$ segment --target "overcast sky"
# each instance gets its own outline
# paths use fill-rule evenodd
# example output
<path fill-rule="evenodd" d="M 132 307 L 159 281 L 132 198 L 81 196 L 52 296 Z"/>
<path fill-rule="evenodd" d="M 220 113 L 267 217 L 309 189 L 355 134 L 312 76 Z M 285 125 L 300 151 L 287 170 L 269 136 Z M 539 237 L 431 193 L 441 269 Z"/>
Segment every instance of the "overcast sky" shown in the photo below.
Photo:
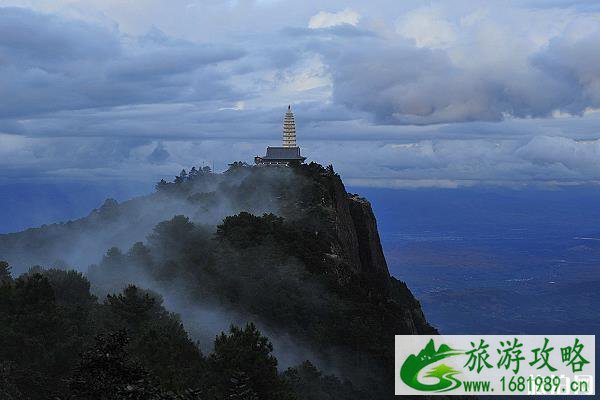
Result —
<path fill-rule="evenodd" d="M 597 184 L 600 180 L 600 4 L 596 1 L 539 0 L 501 1 L 342 1 L 92 0 L 0 1 L 0 182 L 43 181 L 155 180 L 192 165 L 213 164 L 220 170 L 233 160 L 250 161 L 268 145 L 280 144 L 283 114 L 290 103 L 296 114 L 299 145 L 308 158 L 323 164 L 332 163 L 348 184 L 393 187 L 454 187 L 488 184 L 507 186 Z"/>

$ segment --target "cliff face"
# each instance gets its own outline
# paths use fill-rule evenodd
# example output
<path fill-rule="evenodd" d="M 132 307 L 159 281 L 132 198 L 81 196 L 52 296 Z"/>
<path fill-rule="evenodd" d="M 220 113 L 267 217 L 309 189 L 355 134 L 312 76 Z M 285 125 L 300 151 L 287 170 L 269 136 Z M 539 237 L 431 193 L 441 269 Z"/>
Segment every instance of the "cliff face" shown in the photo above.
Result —
<path fill-rule="evenodd" d="M 358 248 L 361 264 L 361 273 L 365 275 L 374 287 L 387 293 L 389 289 L 389 280 L 390 276 L 378 233 L 376 220 L 370 204 L 367 200 L 356 195 L 348 195 L 350 209 L 358 239 Z"/>
<path fill-rule="evenodd" d="M 339 176 L 329 176 L 330 182 L 329 189 L 335 216 L 334 223 L 336 238 L 333 248 L 338 251 L 338 255 L 343 261 L 348 272 L 358 279 L 362 288 L 367 292 L 369 298 L 376 298 L 381 302 L 385 303 L 391 314 L 389 321 L 396 334 L 425 334 L 438 332 L 426 320 L 420 305 L 404 282 L 399 281 L 390 275 L 379 236 L 376 219 L 369 201 L 355 194 L 348 194 Z"/>
<path fill-rule="evenodd" d="M 368 285 L 373 286 L 373 290 L 389 293 L 389 272 L 380 241 L 375 217 L 370 204 L 367 200 L 356 195 L 347 193 L 341 179 L 337 176 L 332 176 L 330 192 L 335 213 L 335 229 L 345 261 L 352 272 L 359 275 Z"/>
<path fill-rule="evenodd" d="M 340 178 L 336 176 L 329 177 L 329 194 L 334 218 L 333 225 L 335 233 L 335 240 L 332 244 L 332 251 L 342 259 L 348 272 L 355 274 L 361 273 L 362 269 L 362 265 L 359 250 L 359 241 L 353 218 L 350 209 L 350 203 L 344 186 Z"/>

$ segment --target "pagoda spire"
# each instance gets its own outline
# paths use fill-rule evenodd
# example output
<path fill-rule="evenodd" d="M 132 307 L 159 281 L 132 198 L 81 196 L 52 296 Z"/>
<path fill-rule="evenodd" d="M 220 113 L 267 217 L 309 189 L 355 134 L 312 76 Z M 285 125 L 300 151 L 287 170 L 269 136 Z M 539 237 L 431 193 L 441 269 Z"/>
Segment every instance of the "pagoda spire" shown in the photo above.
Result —
<path fill-rule="evenodd" d="M 288 105 L 288 109 L 286 113 L 284 118 L 283 137 L 283 147 L 297 147 L 296 140 L 296 133 L 294 115 L 291 109 L 291 105 Z"/>

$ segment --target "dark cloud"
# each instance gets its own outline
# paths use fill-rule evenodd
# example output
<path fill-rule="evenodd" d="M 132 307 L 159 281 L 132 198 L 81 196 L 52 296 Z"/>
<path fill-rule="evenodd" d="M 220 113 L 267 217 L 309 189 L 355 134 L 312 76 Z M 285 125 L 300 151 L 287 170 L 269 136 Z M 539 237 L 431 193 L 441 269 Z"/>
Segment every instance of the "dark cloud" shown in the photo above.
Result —
<path fill-rule="evenodd" d="M 0 117 L 29 116 L 42 113 L 91 108 L 179 101 L 199 101 L 222 98 L 237 97 L 225 82 L 228 77 L 211 66 L 215 64 L 241 58 L 245 53 L 237 47 L 200 44 L 178 40 L 169 40 L 166 36 L 155 31 L 137 41 L 124 41 L 121 34 L 89 23 L 71 20 L 18 8 L 4 8 L 0 14 L 0 92 L 6 98 L 10 93 L 11 100 L 0 103 Z"/>
<path fill-rule="evenodd" d="M 107 72 L 110 78 L 125 79 L 130 81 L 143 80 L 153 80 L 193 71 L 208 64 L 237 59 L 245 54 L 240 50 L 213 46 L 188 44 L 176 47 L 153 48 L 132 56 L 124 57 L 110 65 Z"/>
<path fill-rule="evenodd" d="M 0 56 L 4 65 L 8 64 L 18 66 L 22 68 L 39 68 L 63 71 L 63 67 L 70 62 L 83 60 L 96 61 L 118 56 L 121 50 L 117 33 L 96 25 L 76 20 L 68 20 L 52 15 L 37 13 L 31 10 L 23 8 L 3 7 L 0 12 Z"/>
<path fill-rule="evenodd" d="M 478 68 L 476 59 L 467 67 L 452 62 L 447 52 L 439 49 L 417 48 L 411 42 L 399 40 L 395 43 L 378 39 L 366 39 L 362 42 L 326 44 L 316 48 L 323 56 L 333 79 L 333 95 L 336 102 L 355 110 L 369 112 L 377 124 L 420 125 L 473 121 L 501 121 L 506 116 L 522 118 L 551 116 L 556 110 L 579 115 L 589 107 L 596 108 L 600 106 L 600 51 L 598 35 L 590 35 L 574 42 L 558 39 L 551 41 L 549 46 L 531 57 L 530 64 L 509 66 L 508 71 Z"/>
<path fill-rule="evenodd" d="M 355 42 L 344 47 L 332 46 L 323 49 L 324 59 L 333 78 L 333 95 L 335 101 L 352 109 L 367 112 L 373 115 L 376 122 L 382 124 L 411 124 L 420 125 L 453 121 L 484 120 L 501 120 L 502 110 L 490 104 L 498 100 L 488 95 L 499 89 L 494 82 L 473 80 L 462 71 L 451 63 L 446 54 L 441 51 L 414 47 L 411 43 L 407 42 L 392 45 L 380 40 L 373 40 L 358 47 Z"/>
<path fill-rule="evenodd" d="M 600 31 L 578 38 L 573 39 L 561 37 L 552 39 L 546 48 L 533 57 L 533 64 L 542 71 L 555 82 L 555 86 L 559 89 L 558 93 L 545 93 L 557 98 L 556 108 L 562 111 L 576 114 L 580 114 L 588 108 L 600 108 Z"/>

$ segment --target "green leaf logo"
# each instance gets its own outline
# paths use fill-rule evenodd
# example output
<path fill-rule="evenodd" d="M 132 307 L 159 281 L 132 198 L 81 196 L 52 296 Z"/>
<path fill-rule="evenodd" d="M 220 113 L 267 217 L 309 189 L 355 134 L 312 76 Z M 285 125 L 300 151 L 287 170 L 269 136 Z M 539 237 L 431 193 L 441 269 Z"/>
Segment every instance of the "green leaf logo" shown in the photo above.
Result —
<path fill-rule="evenodd" d="M 437 378 L 437 382 L 433 384 L 424 384 L 418 380 L 418 376 L 421 370 L 428 366 L 448 357 L 464 354 L 462 350 L 455 350 L 442 343 L 436 351 L 433 339 L 431 339 L 424 348 L 416 356 L 413 354 L 409 355 L 403 364 L 400 371 L 400 377 L 404 383 L 416 390 L 442 392 L 449 391 L 458 388 L 462 382 L 453 376 L 460 373 L 460 372 L 445 364 L 440 364 L 432 368 L 426 372 L 425 377 Z"/>

